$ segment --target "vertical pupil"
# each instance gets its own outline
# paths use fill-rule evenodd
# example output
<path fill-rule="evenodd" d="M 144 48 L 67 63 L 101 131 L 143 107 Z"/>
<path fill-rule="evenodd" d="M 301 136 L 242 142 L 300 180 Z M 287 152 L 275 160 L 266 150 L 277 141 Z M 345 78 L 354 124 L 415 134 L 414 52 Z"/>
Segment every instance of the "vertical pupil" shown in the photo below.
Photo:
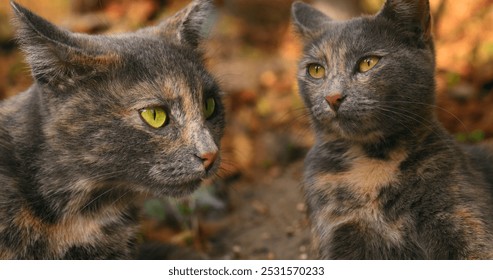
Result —
<path fill-rule="evenodd" d="M 153 118 L 155 121 L 156 119 L 157 113 L 155 109 L 152 110 Z"/>

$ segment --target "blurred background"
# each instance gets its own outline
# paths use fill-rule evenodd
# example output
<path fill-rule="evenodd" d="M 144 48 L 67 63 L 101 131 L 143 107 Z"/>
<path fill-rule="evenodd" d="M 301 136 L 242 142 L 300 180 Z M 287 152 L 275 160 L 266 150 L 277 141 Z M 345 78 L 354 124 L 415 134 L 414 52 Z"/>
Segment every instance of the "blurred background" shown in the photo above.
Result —
<path fill-rule="evenodd" d="M 296 65 L 301 46 L 290 25 L 290 7 L 293 0 L 215 0 L 218 11 L 215 24 L 205 45 L 210 70 L 219 80 L 224 91 L 228 125 L 223 142 L 223 167 L 217 179 L 205 182 L 203 187 L 191 197 L 184 199 L 154 199 L 146 202 L 141 236 L 143 240 L 169 243 L 186 248 L 182 252 L 192 252 L 216 259 L 311 259 L 308 224 L 299 183 L 302 171 L 302 160 L 314 140 L 308 120 L 296 87 Z M 437 114 L 446 128 L 461 142 L 477 142 L 493 137 L 493 0 L 430 0 L 433 15 L 437 54 Z M 189 1 L 163 0 L 19 0 L 17 1 L 55 24 L 76 32 L 99 34 L 124 32 L 155 24 L 185 6 Z M 8 98 L 28 88 L 32 81 L 28 67 L 14 40 L 14 32 L 10 23 L 11 11 L 8 0 L 0 0 L 0 99 Z M 306 0 L 336 19 L 344 19 L 364 13 L 371 14 L 379 10 L 385 0 Z"/>

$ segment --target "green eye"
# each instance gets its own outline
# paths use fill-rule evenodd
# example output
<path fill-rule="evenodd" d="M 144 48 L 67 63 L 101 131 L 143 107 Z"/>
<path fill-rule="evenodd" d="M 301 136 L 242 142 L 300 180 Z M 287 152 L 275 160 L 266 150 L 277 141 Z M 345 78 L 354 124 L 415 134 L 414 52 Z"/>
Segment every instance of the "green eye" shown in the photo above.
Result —
<path fill-rule="evenodd" d="M 376 56 L 370 56 L 365 58 L 359 63 L 359 67 L 358 71 L 362 73 L 366 72 L 370 70 L 379 62 L 380 58 Z"/>
<path fill-rule="evenodd" d="M 322 66 L 318 64 L 313 63 L 308 65 L 307 70 L 308 73 L 312 78 L 319 79 L 323 78 L 325 75 L 325 68 Z"/>
<path fill-rule="evenodd" d="M 143 120 L 150 126 L 156 129 L 159 128 L 163 127 L 166 123 L 167 119 L 167 115 L 164 109 L 160 107 L 149 107 L 151 108 L 147 108 L 140 110 L 140 114 Z"/>
<path fill-rule="evenodd" d="M 204 104 L 204 116 L 207 120 L 208 119 L 214 114 L 216 105 L 215 100 L 214 98 L 210 97 L 208 98 L 207 98 Z"/>

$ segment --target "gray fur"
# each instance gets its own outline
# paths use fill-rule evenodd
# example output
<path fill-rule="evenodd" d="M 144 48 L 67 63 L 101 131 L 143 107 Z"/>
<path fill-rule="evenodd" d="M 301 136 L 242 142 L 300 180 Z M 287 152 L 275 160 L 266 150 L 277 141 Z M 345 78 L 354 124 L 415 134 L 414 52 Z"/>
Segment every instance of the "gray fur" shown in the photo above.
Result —
<path fill-rule="evenodd" d="M 347 21 L 332 21 L 306 4 L 295 3 L 292 10 L 293 22 L 304 43 L 304 52 L 299 64 L 298 78 L 300 93 L 309 111 L 317 141 L 305 159 L 304 191 L 309 209 L 316 249 L 320 258 L 343 259 L 493 259 L 493 192 L 491 168 L 479 166 L 493 164 L 491 152 L 485 148 L 463 149 L 444 130 L 435 117 L 435 60 L 428 0 L 388 0 L 378 15 L 355 18 Z M 359 63 L 367 56 L 375 56 L 380 58 L 377 64 L 367 72 L 359 72 Z M 325 68 L 325 76 L 319 80 L 308 75 L 307 67 L 315 62 Z M 325 98 L 339 94 L 343 96 L 337 110 L 332 109 Z"/>
<path fill-rule="evenodd" d="M 72 33 L 55 26 L 13 2 L 18 39 L 30 65 L 35 82 L 30 89 L 0 104 L 0 189 L 0 258 L 17 259 L 59 259 L 132 258 L 135 254 L 135 245 L 138 222 L 138 202 L 145 196 L 181 196 L 189 194 L 198 187 L 203 179 L 212 175 L 217 171 L 220 161 L 216 160 L 212 166 L 204 167 L 202 154 L 218 154 L 224 126 L 224 117 L 220 88 L 205 68 L 199 47 L 203 36 L 200 31 L 212 9 L 211 0 L 197 0 L 158 26 L 145 28 L 133 33 L 94 36 Z M 150 106 L 159 106 L 166 109 L 169 119 L 166 126 L 156 129 L 145 124 L 138 111 Z M 215 98 L 216 110 L 210 118 L 204 119 L 203 108 L 206 98 Z"/>

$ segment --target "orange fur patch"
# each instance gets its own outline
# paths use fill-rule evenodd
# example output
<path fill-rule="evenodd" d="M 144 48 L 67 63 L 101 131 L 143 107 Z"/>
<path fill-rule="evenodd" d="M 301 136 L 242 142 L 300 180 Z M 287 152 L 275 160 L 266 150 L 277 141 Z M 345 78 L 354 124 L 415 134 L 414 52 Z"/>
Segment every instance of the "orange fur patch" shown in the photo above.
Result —
<path fill-rule="evenodd" d="M 359 203 L 363 203 L 361 208 L 357 208 L 344 215 L 339 215 L 335 214 L 340 205 L 334 204 L 328 205 L 319 211 L 313 222 L 315 236 L 319 236 L 320 240 L 329 240 L 329 237 L 336 228 L 347 223 L 362 222 L 371 227 L 378 232 L 391 243 L 396 244 L 401 242 L 402 238 L 401 234 L 406 223 L 406 219 L 402 218 L 392 223 L 385 221 L 380 211 L 380 207 L 377 198 L 381 189 L 398 181 L 399 165 L 407 156 L 406 152 L 399 150 L 392 152 L 387 160 L 376 159 L 372 159 L 365 156 L 363 151 L 356 148 L 352 148 L 345 154 L 346 158 L 350 160 L 351 165 L 351 169 L 345 172 L 325 174 L 318 177 L 317 184 L 311 187 L 317 188 L 328 195 L 332 195 L 331 191 L 333 187 L 346 187 L 348 192 L 352 193 Z"/>
<path fill-rule="evenodd" d="M 385 187 L 397 181 L 398 179 L 399 165 L 408 155 L 402 151 L 395 151 L 390 154 L 390 159 L 386 160 L 376 159 L 369 158 L 363 155 L 363 152 L 355 148 L 353 148 L 347 152 L 347 158 L 351 159 L 351 169 L 345 172 L 325 174 L 319 178 L 319 182 L 329 182 L 333 185 L 341 185 L 348 186 L 350 191 L 362 197 L 376 198 L 381 188 Z"/>
<path fill-rule="evenodd" d="M 53 225 L 46 224 L 36 217 L 26 208 L 22 207 L 20 211 L 15 218 L 14 223 L 26 233 L 33 232 L 37 232 L 41 238 L 42 235 L 48 242 L 49 248 L 55 251 L 59 254 L 63 254 L 63 250 L 71 246 L 75 245 L 90 244 L 95 242 L 96 237 L 100 232 L 100 225 L 96 222 L 94 218 L 89 217 L 85 218 L 81 217 L 76 217 L 69 219 L 65 219 L 61 222 Z"/>

